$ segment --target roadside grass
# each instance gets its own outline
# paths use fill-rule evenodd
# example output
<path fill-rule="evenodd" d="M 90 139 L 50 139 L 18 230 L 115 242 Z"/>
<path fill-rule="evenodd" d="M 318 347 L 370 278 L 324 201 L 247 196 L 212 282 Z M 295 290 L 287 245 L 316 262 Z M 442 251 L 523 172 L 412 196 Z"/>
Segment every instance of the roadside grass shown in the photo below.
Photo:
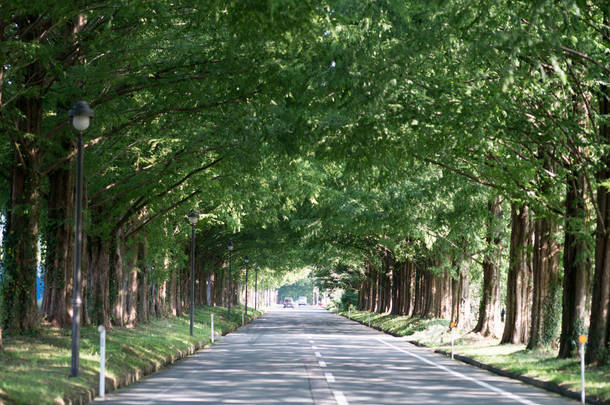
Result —
<path fill-rule="evenodd" d="M 79 378 L 68 378 L 71 366 L 71 330 L 55 328 L 42 328 L 37 335 L 25 336 L 5 336 L 4 350 L 0 351 L 0 403 L 14 404 L 53 404 L 62 403 L 67 399 L 76 398 L 98 388 L 99 376 L 99 333 L 96 326 L 81 327 Z M 231 323 L 226 319 L 227 309 L 222 307 L 198 307 L 195 311 L 193 338 L 189 334 L 190 316 L 175 318 L 159 318 L 133 328 L 113 328 L 106 333 L 106 387 L 113 380 L 116 384 L 121 377 L 130 374 L 141 374 L 146 370 L 160 368 L 169 359 L 194 348 L 196 344 L 205 345 L 210 344 L 210 315 L 214 313 L 214 328 L 217 335 L 223 335 L 241 326 L 241 311 L 239 307 L 232 309 Z M 249 309 L 248 314 L 249 321 L 259 316 L 262 312 Z"/>
<path fill-rule="evenodd" d="M 574 391 L 580 391 L 580 363 L 578 358 L 562 359 L 557 358 L 557 350 L 551 349 L 529 350 L 523 345 L 499 344 L 499 339 L 482 337 L 464 330 L 457 329 L 453 331 L 454 335 L 454 353 L 466 356 L 485 364 L 491 365 L 504 370 L 545 381 L 549 381 Z M 451 336 L 448 331 L 449 327 L 449 321 L 440 319 L 423 319 L 415 317 L 411 318 L 386 314 L 370 313 L 371 326 L 402 336 L 408 336 L 410 340 L 416 341 L 429 347 L 447 352 L 451 351 Z M 594 367 L 587 367 L 585 371 L 586 375 L 586 393 L 593 396 L 602 401 L 610 402 L 610 365 Z M 358 311 L 351 309 L 350 317 L 367 325 L 369 313 L 365 311 Z M 340 311 L 343 316 L 348 317 L 348 311 Z"/>

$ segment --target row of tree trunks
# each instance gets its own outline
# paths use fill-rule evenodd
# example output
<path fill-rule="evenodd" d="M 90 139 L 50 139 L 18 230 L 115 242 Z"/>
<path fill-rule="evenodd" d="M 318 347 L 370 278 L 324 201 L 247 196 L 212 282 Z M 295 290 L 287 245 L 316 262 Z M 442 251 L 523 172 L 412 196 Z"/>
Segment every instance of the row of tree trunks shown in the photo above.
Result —
<path fill-rule="evenodd" d="M 49 190 L 47 202 L 47 223 L 45 234 L 47 248 L 45 264 L 44 282 L 45 286 L 41 312 L 46 319 L 56 326 L 65 327 L 71 324 L 72 313 L 74 248 L 74 230 L 70 218 L 74 216 L 74 173 L 70 168 L 62 166 L 49 174 Z"/>

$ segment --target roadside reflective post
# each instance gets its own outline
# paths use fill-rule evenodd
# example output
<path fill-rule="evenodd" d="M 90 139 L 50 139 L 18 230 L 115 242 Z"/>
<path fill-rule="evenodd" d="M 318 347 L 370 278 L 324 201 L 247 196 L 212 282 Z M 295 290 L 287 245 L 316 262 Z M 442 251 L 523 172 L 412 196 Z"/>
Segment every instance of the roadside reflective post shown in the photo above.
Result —
<path fill-rule="evenodd" d="M 581 403 L 585 404 L 585 345 L 587 341 L 587 335 L 580 335 L 579 338 L 580 353 L 581 373 Z"/>
<path fill-rule="evenodd" d="M 106 330 L 103 325 L 99 325 L 98 330 L 100 333 L 100 363 L 99 386 L 99 397 L 104 398 L 105 394 L 105 355 L 106 343 L 105 345 L 106 337 Z"/>
<path fill-rule="evenodd" d="M 351 320 L 351 304 L 348 308 L 348 319 Z"/>
<path fill-rule="evenodd" d="M 450 323 L 450 327 L 451 343 L 451 358 L 453 361 L 454 357 L 454 335 L 453 330 L 456 326 L 457 325 L 453 322 Z"/>
<path fill-rule="evenodd" d="M 214 314 L 211 314 L 211 341 L 213 344 L 215 339 L 214 328 Z"/>

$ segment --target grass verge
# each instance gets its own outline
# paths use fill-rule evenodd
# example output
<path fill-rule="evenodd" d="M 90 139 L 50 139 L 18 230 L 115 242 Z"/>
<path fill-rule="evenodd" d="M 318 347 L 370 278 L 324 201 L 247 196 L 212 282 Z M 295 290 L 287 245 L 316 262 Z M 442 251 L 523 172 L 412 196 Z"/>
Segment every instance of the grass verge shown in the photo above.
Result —
<path fill-rule="evenodd" d="M 526 350 L 525 345 L 499 344 L 499 339 L 483 338 L 479 335 L 458 329 L 453 331 L 454 335 L 454 353 L 465 356 L 491 366 L 520 375 L 530 377 L 541 381 L 552 382 L 562 387 L 576 392 L 580 392 L 580 364 L 578 358 L 564 359 L 557 359 L 557 350 Z M 437 319 L 425 319 L 385 314 L 370 313 L 370 320 L 371 326 L 398 336 L 409 336 L 411 340 L 443 352 L 451 352 L 451 336 L 448 331 L 450 321 Z M 593 396 L 600 401 L 610 403 L 610 365 L 595 367 L 587 367 L 585 371 L 586 375 L 586 390 L 587 396 Z M 351 309 L 350 314 L 351 318 L 368 326 L 369 313 L 365 311 L 358 311 Z M 348 311 L 342 311 L 341 315 L 348 317 Z"/>
<path fill-rule="evenodd" d="M 38 334 L 30 336 L 5 336 L 4 350 L 0 351 L 0 404 L 45 404 L 78 403 L 83 397 L 85 401 L 97 393 L 99 378 L 99 334 L 96 327 L 86 326 L 81 329 L 79 378 L 68 378 L 71 366 L 71 330 L 55 328 L 42 328 Z M 190 320 L 188 316 L 155 320 L 132 328 L 114 328 L 106 332 L 106 384 L 107 390 L 128 384 L 210 343 L 210 315 L 214 313 L 214 328 L 217 335 L 223 335 L 241 327 L 241 311 L 239 307 L 232 311 L 231 323 L 226 319 L 227 309 L 222 307 L 200 307 L 195 310 L 193 337 L 189 332 Z M 248 321 L 260 316 L 262 311 L 248 310 Z"/>

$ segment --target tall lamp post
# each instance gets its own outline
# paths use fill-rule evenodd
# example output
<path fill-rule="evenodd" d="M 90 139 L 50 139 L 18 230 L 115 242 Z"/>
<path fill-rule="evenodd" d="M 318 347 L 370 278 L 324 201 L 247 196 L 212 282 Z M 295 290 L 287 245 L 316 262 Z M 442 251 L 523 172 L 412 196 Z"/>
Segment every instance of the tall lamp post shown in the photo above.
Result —
<path fill-rule="evenodd" d="M 245 290 L 245 305 L 244 310 L 245 308 L 245 315 L 247 319 L 248 300 L 248 269 L 249 257 L 247 256 L 246 255 L 244 259 L 246 266 L 246 271 Z"/>
<path fill-rule="evenodd" d="M 229 241 L 227 245 L 227 247 L 229 251 L 229 263 L 228 284 L 228 320 L 232 319 L 231 318 L 231 278 L 232 256 L 232 252 L 234 248 L 233 242 Z"/>
<path fill-rule="evenodd" d="M 255 268 L 255 310 L 257 310 L 258 292 L 257 288 L 258 272 L 258 267 L 259 269 L 258 263 Z"/>
<path fill-rule="evenodd" d="M 82 307 L 81 286 L 81 257 L 82 235 L 81 227 L 82 209 L 83 169 L 83 133 L 89 126 L 91 118 L 94 116 L 94 112 L 87 102 L 83 101 L 77 101 L 69 112 L 69 116 L 72 120 L 72 124 L 77 131 L 77 172 L 75 222 L 75 247 L 73 283 L 72 343 L 71 368 L 70 377 L 77 377 L 79 370 L 80 328 L 81 309 Z"/>
<path fill-rule="evenodd" d="M 195 270 L 194 272 L 195 264 L 195 226 L 197 223 L 199 218 L 199 214 L 196 210 L 192 210 L 187 216 L 192 228 L 191 237 L 191 267 L 190 276 L 191 280 L 190 297 L 190 335 L 193 336 L 194 312 L 194 287 L 195 283 L 194 280 Z"/>

